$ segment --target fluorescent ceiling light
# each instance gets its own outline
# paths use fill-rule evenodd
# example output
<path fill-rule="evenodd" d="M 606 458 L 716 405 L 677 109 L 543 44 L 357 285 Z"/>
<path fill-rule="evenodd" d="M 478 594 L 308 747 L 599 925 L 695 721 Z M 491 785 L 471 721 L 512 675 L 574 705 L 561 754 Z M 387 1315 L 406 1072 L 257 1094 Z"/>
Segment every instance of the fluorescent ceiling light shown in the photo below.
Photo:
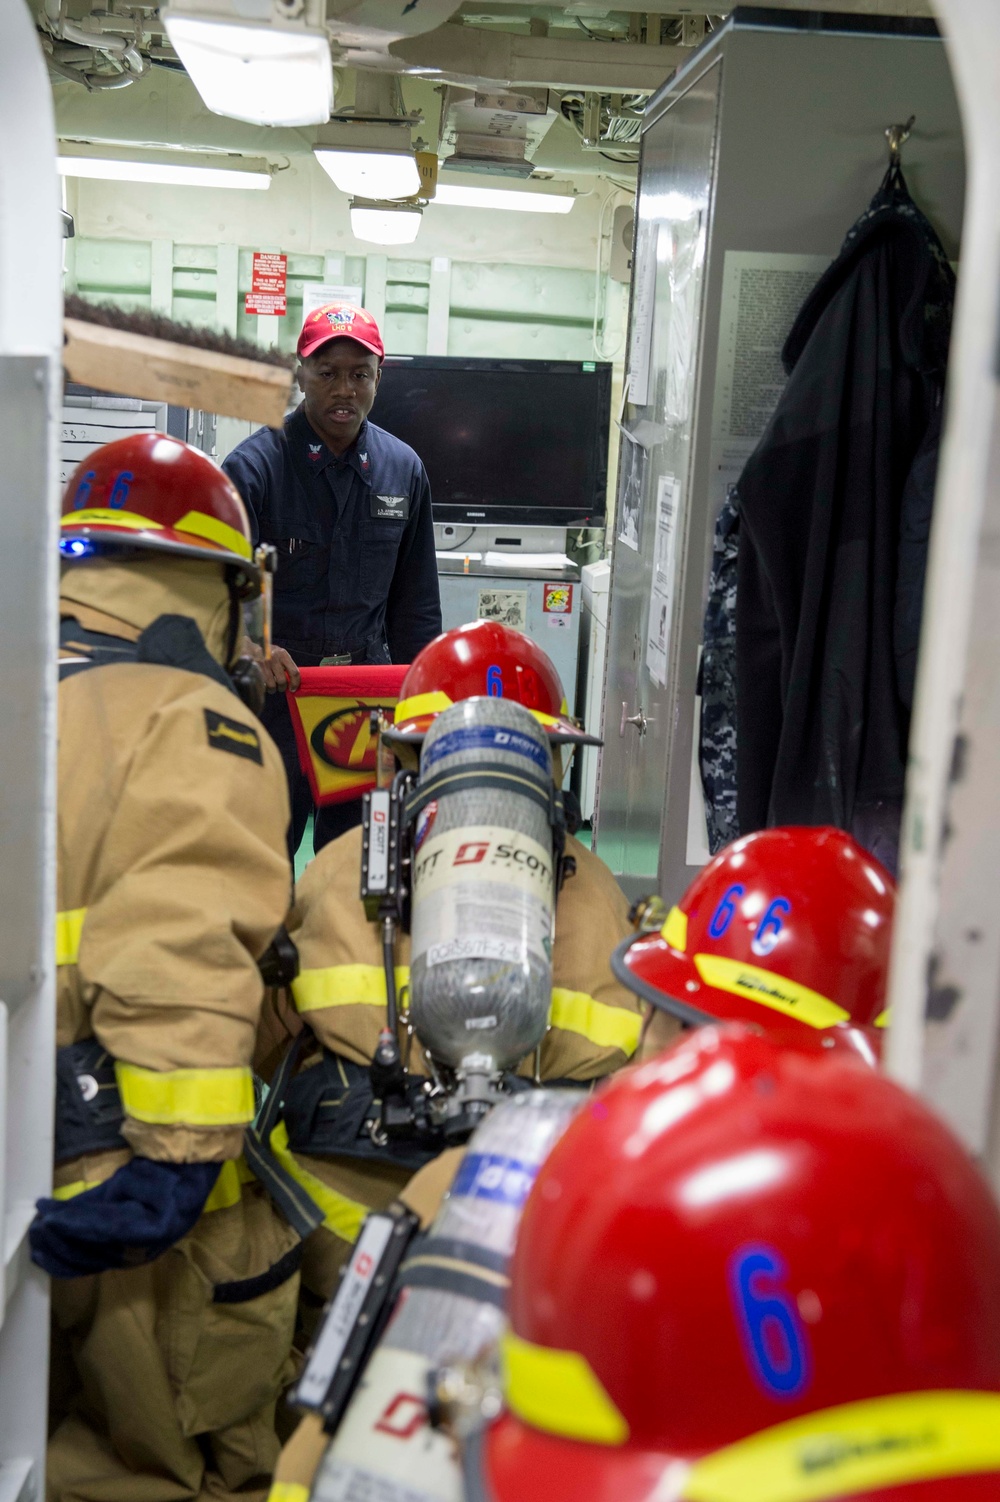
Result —
<path fill-rule="evenodd" d="M 245 25 L 222 19 L 165 12 L 161 13 L 170 41 L 209 111 L 259 125 L 300 126 L 328 121 L 333 103 L 333 71 L 328 39 L 324 32 L 268 24 Z"/>
<path fill-rule="evenodd" d="M 551 213 L 566 214 L 572 209 L 575 199 L 572 195 L 438 183 L 433 202 L 448 206 L 508 210 L 535 213 Z"/>
<path fill-rule="evenodd" d="M 336 148 L 318 146 L 314 149 L 317 160 L 333 181 L 336 187 L 348 195 L 380 200 L 408 198 L 417 194 L 420 188 L 420 178 L 413 151 L 366 150 L 362 147 Z"/>
<path fill-rule="evenodd" d="M 250 190 L 267 190 L 271 181 L 269 173 L 207 166 L 76 156 L 59 156 L 57 160 L 58 171 L 63 176 L 171 185 Z"/>
<path fill-rule="evenodd" d="M 414 206 L 400 206 L 382 203 L 352 203 L 350 211 L 352 233 L 357 239 L 385 245 L 410 244 L 416 239 L 421 223 L 421 210 Z"/>

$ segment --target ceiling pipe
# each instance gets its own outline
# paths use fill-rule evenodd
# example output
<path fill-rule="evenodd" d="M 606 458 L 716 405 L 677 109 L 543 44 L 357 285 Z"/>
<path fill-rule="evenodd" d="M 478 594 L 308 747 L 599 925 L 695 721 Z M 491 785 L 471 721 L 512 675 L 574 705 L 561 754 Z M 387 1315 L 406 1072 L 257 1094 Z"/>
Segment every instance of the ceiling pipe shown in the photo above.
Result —
<path fill-rule="evenodd" d="M 654 92 L 673 70 L 690 58 L 692 49 L 668 45 L 596 42 L 585 36 L 534 36 L 449 23 L 430 33 L 393 44 L 389 54 L 402 71 L 433 67 L 441 81 L 482 89 L 492 86 L 540 86 L 554 88 L 581 88 L 606 92 Z"/>
<path fill-rule="evenodd" d="M 63 39 L 80 46 L 104 52 L 116 57 L 122 57 L 132 42 L 123 36 L 107 34 L 89 30 L 80 25 L 68 20 L 63 20 L 57 24 L 57 34 Z"/>

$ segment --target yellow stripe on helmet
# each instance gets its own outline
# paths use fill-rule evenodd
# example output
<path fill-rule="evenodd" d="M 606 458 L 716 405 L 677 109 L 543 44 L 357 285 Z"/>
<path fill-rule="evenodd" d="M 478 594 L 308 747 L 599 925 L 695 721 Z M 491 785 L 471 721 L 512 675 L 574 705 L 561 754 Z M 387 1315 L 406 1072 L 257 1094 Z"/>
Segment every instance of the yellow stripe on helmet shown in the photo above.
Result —
<path fill-rule="evenodd" d="M 850 1013 L 824 996 L 782 975 L 727 957 L 703 953 L 694 955 L 694 964 L 706 985 L 744 998 L 786 1015 L 817 1029 L 827 1028 L 850 1019 Z"/>
<path fill-rule="evenodd" d="M 682 1502 L 823 1502 L 907 1483 L 1000 1470 L 1000 1394 L 963 1391 L 929 1391 L 888 1396 L 819 1411 L 763 1431 L 696 1462 L 678 1492 Z"/>
<path fill-rule="evenodd" d="M 220 519 L 199 511 L 191 510 L 172 526 L 172 530 L 203 538 L 247 560 L 252 558 L 252 545 L 241 532 Z M 137 513 L 109 508 L 85 508 L 62 515 L 60 524 L 62 528 L 73 528 L 87 524 L 110 525 L 130 530 L 165 531 L 164 524 Z"/>
<path fill-rule="evenodd" d="M 64 528 L 70 528 L 90 523 L 109 524 L 132 530 L 163 530 L 163 524 L 136 513 L 109 508 L 85 508 L 62 515 L 60 526 Z"/>
<path fill-rule="evenodd" d="M 535 1429 L 570 1439 L 609 1446 L 621 1446 L 629 1437 L 628 1424 L 581 1353 L 539 1346 L 508 1332 L 501 1339 L 500 1347 L 507 1405 L 516 1416 Z"/>
<path fill-rule="evenodd" d="M 55 942 L 57 967 L 76 964 L 78 960 L 83 927 L 87 911 L 86 907 L 61 911 L 56 913 L 56 929 Z"/>
<path fill-rule="evenodd" d="M 229 1126 L 249 1123 L 256 1114 L 251 1070 L 243 1067 L 219 1068 L 189 1068 L 165 1071 L 156 1071 L 117 1061 L 114 1067 L 125 1114 L 139 1121 L 158 1125 Z"/>
<path fill-rule="evenodd" d="M 454 701 L 443 691 L 439 690 L 413 696 L 397 703 L 394 717 L 395 723 L 399 724 L 407 720 L 439 713 L 452 706 Z"/>
<path fill-rule="evenodd" d="M 453 706 L 454 702 L 448 694 L 441 690 L 437 690 L 426 693 L 415 695 L 407 699 L 401 699 L 396 706 L 394 719 L 395 725 L 401 725 L 407 721 L 440 713 Z M 535 709 L 529 709 L 529 713 L 544 727 L 555 727 L 560 725 L 560 718 Z M 562 712 L 564 716 L 568 714 L 564 701 Z"/>
<path fill-rule="evenodd" d="M 174 530 L 187 533 L 204 538 L 248 560 L 252 557 L 251 544 L 241 532 L 220 519 L 199 511 L 191 510 L 172 526 Z"/>
<path fill-rule="evenodd" d="M 889 1026 L 891 1022 L 891 1008 L 887 1008 L 874 1020 L 874 1026 L 881 1029 Z"/>
<path fill-rule="evenodd" d="M 687 944 L 688 922 L 687 916 L 678 906 L 673 906 L 670 910 L 661 930 L 661 935 L 672 948 L 682 953 L 686 952 Z"/>

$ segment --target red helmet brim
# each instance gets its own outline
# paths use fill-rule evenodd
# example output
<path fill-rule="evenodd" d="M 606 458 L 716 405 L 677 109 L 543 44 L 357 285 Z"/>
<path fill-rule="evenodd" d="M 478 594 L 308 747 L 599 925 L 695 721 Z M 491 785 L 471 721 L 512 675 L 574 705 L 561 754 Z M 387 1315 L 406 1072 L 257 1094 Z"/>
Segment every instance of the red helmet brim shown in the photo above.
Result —
<path fill-rule="evenodd" d="M 551 745 L 586 745 L 599 747 L 604 744 L 600 738 L 592 735 L 570 721 L 561 717 L 542 718 L 537 715 Z M 436 717 L 434 713 L 407 719 L 397 725 L 387 726 L 382 733 L 385 741 L 420 746 Z"/>
<path fill-rule="evenodd" d="M 778 1042 L 804 1048 L 844 1050 L 874 1067 L 880 1059 L 882 1038 L 878 1029 L 844 1023 L 822 1028 L 813 1027 L 742 996 L 710 986 L 701 979 L 692 959 L 669 946 L 659 933 L 641 933 L 624 940 L 613 953 L 610 967 L 620 983 L 644 1000 L 690 1026 L 740 1022 L 764 1032 Z"/>
<path fill-rule="evenodd" d="M 678 1457 L 654 1451 L 588 1444 L 539 1432 L 507 1412 L 492 1424 L 471 1448 L 466 1461 L 469 1502 L 600 1502 L 650 1502 L 667 1494 L 662 1489 L 671 1467 L 678 1464 Z"/>
<path fill-rule="evenodd" d="M 659 1502 L 668 1497 L 685 1498 L 684 1478 L 691 1460 L 661 1452 L 586 1444 L 534 1431 L 511 1414 L 504 1414 L 468 1447 L 465 1459 L 467 1502 L 605 1502 Z M 850 1502 L 995 1502 L 1000 1493 L 1000 1475 L 994 1471 L 907 1481 L 850 1493 Z M 835 1493 L 829 1494 L 829 1502 L 840 1502 Z"/>
<path fill-rule="evenodd" d="M 117 528 L 93 523 L 74 524 L 70 513 L 62 522 L 59 535 L 61 544 L 76 541 L 86 544 L 88 552 L 95 556 L 116 557 L 123 560 L 149 558 L 157 555 L 183 558 L 206 564 L 214 564 L 230 571 L 238 597 L 244 599 L 257 597 L 261 591 L 261 571 L 257 564 L 227 549 L 191 540 L 190 536 L 168 529 L 140 530 L 124 535 Z M 64 562 L 74 563 L 73 555 L 61 547 Z"/>

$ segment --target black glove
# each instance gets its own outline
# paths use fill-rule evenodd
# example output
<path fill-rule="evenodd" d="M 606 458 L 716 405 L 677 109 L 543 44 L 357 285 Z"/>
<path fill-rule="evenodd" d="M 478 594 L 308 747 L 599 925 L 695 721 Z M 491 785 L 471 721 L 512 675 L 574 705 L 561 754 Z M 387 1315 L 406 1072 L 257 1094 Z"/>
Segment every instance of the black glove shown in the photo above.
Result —
<path fill-rule="evenodd" d="M 73 1278 L 153 1260 L 186 1235 L 197 1222 L 222 1167 L 219 1163 L 170 1163 L 135 1157 L 99 1186 L 65 1200 L 43 1199 L 37 1202 L 37 1214 L 29 1230 L 32 1260 L 53 1278 Z"/>

